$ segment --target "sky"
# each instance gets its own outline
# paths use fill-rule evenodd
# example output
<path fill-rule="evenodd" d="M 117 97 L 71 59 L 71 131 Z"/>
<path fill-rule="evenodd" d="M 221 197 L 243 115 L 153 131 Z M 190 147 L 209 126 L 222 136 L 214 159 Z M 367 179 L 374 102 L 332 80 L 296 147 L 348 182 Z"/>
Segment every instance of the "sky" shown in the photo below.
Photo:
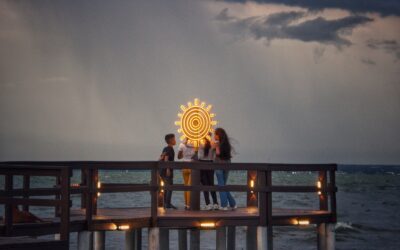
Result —
<path fill-rule="evenodd" d="M 305 0 L 264 0 L 254 1 L 174 0 L 96 1 L 18 0 L 0 0 L 0 160 L 157 160 L 164 143 L 163 138 L 166 133 L 177 132 L 174 124 L 180 105 L 197 98 L 212 105 L 220 126 L 225 128 L 232 140 L 236 153 L 233 162 L 327 163 L 356 164 L 400 164 L 400 1 L 396 0 L 333 0 L 327 1 Z"/>

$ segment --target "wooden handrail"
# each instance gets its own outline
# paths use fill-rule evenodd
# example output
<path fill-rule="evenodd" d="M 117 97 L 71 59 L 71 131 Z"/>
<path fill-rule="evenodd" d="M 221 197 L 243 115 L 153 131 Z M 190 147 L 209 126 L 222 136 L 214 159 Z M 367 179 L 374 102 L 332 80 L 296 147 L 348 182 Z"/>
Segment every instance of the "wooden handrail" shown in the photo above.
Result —
<path fill-rule="evenodd" d="M 160 190 L 185 191 L 191 191 L 191 208 L 196 210 L 200 209 L 200 191 L 224 191 L 247 192 L 247 206 L 258 206 L 259 215 L 258 219 L 259 225 L 270 226 L 272 222 L 272 193 L 279 192 L 313 193 L 322 192 L 319 196 L 320 210 L 329 211 L 332 221 L 336 221 L 336 195 L 337 189 L 335 181 L 336 164 L 292 164 L 258 163 L 243 163 L 163 162 L 153 161 L 139 162 L 125 161 L 121 162 L 75 161 L 48 161 L 44 162 L 0 162 L 0 175 L 6 175 L 5 190 L 0 192 L 0 203 L 5 204 L 5 228 L 8 235 L 12 235 L 12 205 L 22 205 L 29 211 L 29 205 L 40 206 L 59 206 L 61 240 L 68 240 L 69 234 L 70 194 L 81 194 L 82 208 L 85 208 L 85 216 L 89 230 L 94 228 L 94 216 L 97 212 L 97 205 L 98 193 L 131 192 L 150 192 L 151 202 L 150 208 L 151 214 L 151 226 L 157 226 L 159 222 L 158 211 L 159 201 L 163 194 Z M 246 184 L 219 186 L 206 186 L 200 185 L 200 170 L 215 169 L 242 171 L 247 171 L 247 177 Z M 151 175 L 148 183 L 102 183 L 98 187 L 99 177 L 98 173 L 103 170 L 113 170 L 117 171 L 132 170 L 150 171 Z M 272 173 L 281 171 L 302 172 L 317 172 L 321 187 L 314 186 L 272 185 Z M 179 184 L 160 186 L 159 172 L 166 168 L 180 169 L 187 168 L 192 169 L 192 184 L 188 186 Z M 59 182 L 52 188 L 30 188 L 29 181 L 32 176 L 55 176 Z M 73 170 L 81 170 L 81 183 L 76 186 L 71 186 L 71 174 Z M 24 183 L 22 188 L 13 188 L 13 178 L 16 174 L 24 176 Z M 29 196 L 46 196 L 53 195 L 60 197 L 56 200 L 42 199 L 33 199 Z M 249 187 L 251 180 L 253 187 Z M 22 198 L 15 198 L 15 196 L 22 196 Z"/>

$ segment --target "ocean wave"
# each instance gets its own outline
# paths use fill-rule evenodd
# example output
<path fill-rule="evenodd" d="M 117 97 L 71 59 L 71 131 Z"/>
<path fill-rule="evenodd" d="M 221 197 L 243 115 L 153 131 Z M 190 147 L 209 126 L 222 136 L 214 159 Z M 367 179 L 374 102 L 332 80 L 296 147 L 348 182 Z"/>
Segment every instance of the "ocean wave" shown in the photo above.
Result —
<path fill-rule="evenodd" d="M 337 222 L 335 226 L 335 230 L 337 233 L 354 232 L 360 232 L 360 230 L 356 227 L 358 226 L 354 226 L 353 223 L 349 222 Z"/>

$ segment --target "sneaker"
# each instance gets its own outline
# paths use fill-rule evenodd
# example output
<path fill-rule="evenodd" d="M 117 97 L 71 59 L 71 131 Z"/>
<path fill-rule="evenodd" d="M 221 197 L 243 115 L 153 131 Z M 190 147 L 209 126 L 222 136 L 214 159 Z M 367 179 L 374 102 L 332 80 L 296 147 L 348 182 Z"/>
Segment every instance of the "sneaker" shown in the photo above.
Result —
<path fill-rule="evenodd" d="M 213 204 L 213 209 L 215 210 L 219 210 L 220 206 L 219 208 L 219 204 Z"/>
<path fill-rule="evenodd" d="M 185 206 L 185 210 L 190 210 L 190 207 L 186 205 Z"/>
<path fill-rule="evenodd" d="M 165 205 L 165 209 L 172 209 L 176 210 L 178 208 L 174 206 L 175 205 L 170 204 L 166 206 Z"/>
<path fill-rule="evenodd" d="M 228 207 L 227 206 L 225 207 L 220 207 L 219 210 L 226 211 L 228 211 Z"/>
<path fill-rule="evenodd" d="M 204 208 L 204 210 L 209 210 L 207 211 L 212 210 L 213 210 L 213 206 L 210 204 L 206 205 Z"/>
<path fill-rule="evenodd" d="M 230 208 L 233 210 L 236 210 L 237 209 L 237 205 L 234 206 Z"/>

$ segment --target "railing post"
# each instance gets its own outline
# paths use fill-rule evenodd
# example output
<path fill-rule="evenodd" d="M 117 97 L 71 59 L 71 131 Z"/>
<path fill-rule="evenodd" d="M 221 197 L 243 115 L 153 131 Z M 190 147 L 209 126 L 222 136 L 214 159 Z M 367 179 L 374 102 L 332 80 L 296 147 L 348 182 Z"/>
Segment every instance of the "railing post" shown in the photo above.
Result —
<path fill-rule="evenodd" d="M 266 193 L 267 201 L 267 228 L 268 226 L 267 235 L 267 243 L 268 249 L 272 250 L 273 248 L 273 235 L 272 216 L 272 190 L 271 192 L 272 184 L 272 171 L 268 170 L 267 172 L 266 170 L 266 186 L 271 190 Z"/>
<path fill-rule="evenodd" d="M 89 168 L 87 168 L 86 182 L 87 186 L 86 197 L 86 206 L 85 204 L 86 219 L 88 226 L 88 230 L 90 230 L 92 226 L 92 219 L 93 211 L 94 205 L 93 207 L 94 197 L 93 177 L 93 170 L 90 166 Z"/>
<path fill-rule="evenodd" d="M 191 229 L 190 232 L 190 249 L 192 250 L 196 250 L 200 249 L 200 233 L 199 229 Z M 200 210 L 200 191 L 191 191 L 190 194 L 190 209 L 196 211 Z M 200 180 L 200 170 L 191 168 L 191 172 L 190 179 L 191 179 L 190 184 L 191 187 L 199 187 L 201 183 Z"/>
<path fill-rule="evenodd" d="M 255 226 L 247 226 L 246 237 L 246 245 L 247 249 L 251 250 L 256 249 L 257 237 L 257 227 Z M 259 201 L 258 197 L 259 193 L 258 192 L 254 192 L 248 191 L 247 194 L 247 207 L 258 207 L 258 203 Z M 247 173 L 247 183 L 250 184 L 252 180 L 254 184 L 254 188 L 258 186 L 257 177 L 257 171 L 252 171 L 248 170 Z"/>
<path fill-rule="evenodd" d="M 71 169 L 68 167 L 64 167 L 61 171 L 61 213 L 60 218 L 61 222 L 60 239 L 69 242 L 69 238 L 70 210 L 70 173 Z"/>
<path fill-rule="evenodd" d="M 6 236 L 11 236 L 12 232 L 13 217 L 13 213 L 12 208 L 13 204 L 9 203 L 6 203 L 5 206 L 5 230 Z M 11 174 L 7 174 L 5 177 L 5 190 L 7 198 L 11 198 L 13 197 L 12 193 L 13 187 L 13 175 Z"/>
<path fill-rule="evenodd" d="M 336 189 L 335 191 L 336 185 L 336 180 L 335 176 L 336 172 L 335 170 L 331 170 L 329 174 L 330 180 L 330 186 L 331 190 L 330 197 L 330 204 L 332 216 L 332 222 L 336 223 L 337 219 L 336 206 Z"/>
<path fill-rule="evenodd" d="M 87 174 L 87 169 L 83 168 L 81 168 L 81 181 L 80 186 L 84 186 L 88 187 L 87 179 L 88 173 Z M 86 208 L 86 204 L 87 194 L 86 192 L 82 192 L 81 195 L 81 207 L 82 209 Z"/>
<path fill-rule="evenodd" d="M 54 207 L 55 211 L 54 209 L 55 213 L 55 217 L 59 217 L 60 215 L 60 211 L 61 209 L 59 205 L 58 205 Z M 56 185 L 54 185 L 58 188 L 62 187 L 61 186 L 61 178 L 60 176 L 56 176 Z M 55 199 L 59 200 L 61 196 L 59 195 L 61 194 L 56 194 L 55 197 Z"/>
<path fill-rule="evenodd" d="M 319 175 L 318 180 L 320 181 L 321 185 L 321 193 L 319 196 L 320 210 L 328 210 L 328 202 L 326 193 L 327 183 L 327 174 L 326 170 L 322 171 L 319 171 Z"/>
<path fill-rule="evenodd" d="M 268 249 L 272 249 L 273 245 L 272 222 L 272 195 L 271 191 L 272 183 L 272 173 L 269 169 L 264 171 L 258 171 L 257 175 L 258 179 L 257 185 L 259 188 L 263 188 L 267 189 L 259 194 L 259 214 L 260 220 L 259 225 L 257 231 L 257 239 L 258 249 L 266 247 L 264 245 L 265 243 Z M 266 242 L 261 237 L 265 237 L 266 233 Z"/>
<path fill-rule="evenodd" d="M 258 204 L 259 210 L 259 225 L 262 226 L 266 226 L 267 224 L 267 212 L 268 214 L 267 207 L 268 207 L 267 200 L 267 193 L 265 190 L 259 193 L 259 206 Z M 257 176 L 257 187 L 260 188 L 266 188 L 266 172 L 264 171 L 258 171 Z"/>
<path fill-rule="evenodd" d="M 92 184 L 94 192 L 95 192 L 93 198 L 93 214 L 96 215 L 97 213 L 97 207 L 98 193 L 98 189 L 99 175 L 98 170 L 96 167 L 93 171 L 92 176 L 93 174 Z"/>
<path fill-rule="evenodd" d="M 30 185 L 30 176 L 26 174 L 26 175 L 23 176 L 23 198 L 28 199 L 29 197 L 29 196 L 27 192 L 29 191 Z M 29 211 L 29 205 L 23 205 L 23 211 Z"/>
<path fill-rule="evenodd" d="M 151 213 L 152 227 L 156 227 L 157 226 L 158 200 L 159 185 L 158 178 L 158 161 L 154 166 L 151 171 L 151 185 L 152 189 L 151 194 Z"/>
<path fill-rule="evenodd" d="M 190 194 L 190 209 L 193 210 L 200 210 L 200 191 L 191 191 Z M 190 175 L 191 181 L 190 186 L 193 187 L 200 186 L 200 170 L 196 169 L 191 169 L 191 177 Z"/>
<path fill-rule="evenodd" d="M 247 207 L 257 207 L 258 203 L 258 193 L 253 191 L 248 191 L 247 194 Z M 257 178 L 257 171 L 253 171 L 249 170 L 247 172 L 247 182 L 249 186 L 252 181 L 254 183 L 254 187 L 256 186 Z"/>

